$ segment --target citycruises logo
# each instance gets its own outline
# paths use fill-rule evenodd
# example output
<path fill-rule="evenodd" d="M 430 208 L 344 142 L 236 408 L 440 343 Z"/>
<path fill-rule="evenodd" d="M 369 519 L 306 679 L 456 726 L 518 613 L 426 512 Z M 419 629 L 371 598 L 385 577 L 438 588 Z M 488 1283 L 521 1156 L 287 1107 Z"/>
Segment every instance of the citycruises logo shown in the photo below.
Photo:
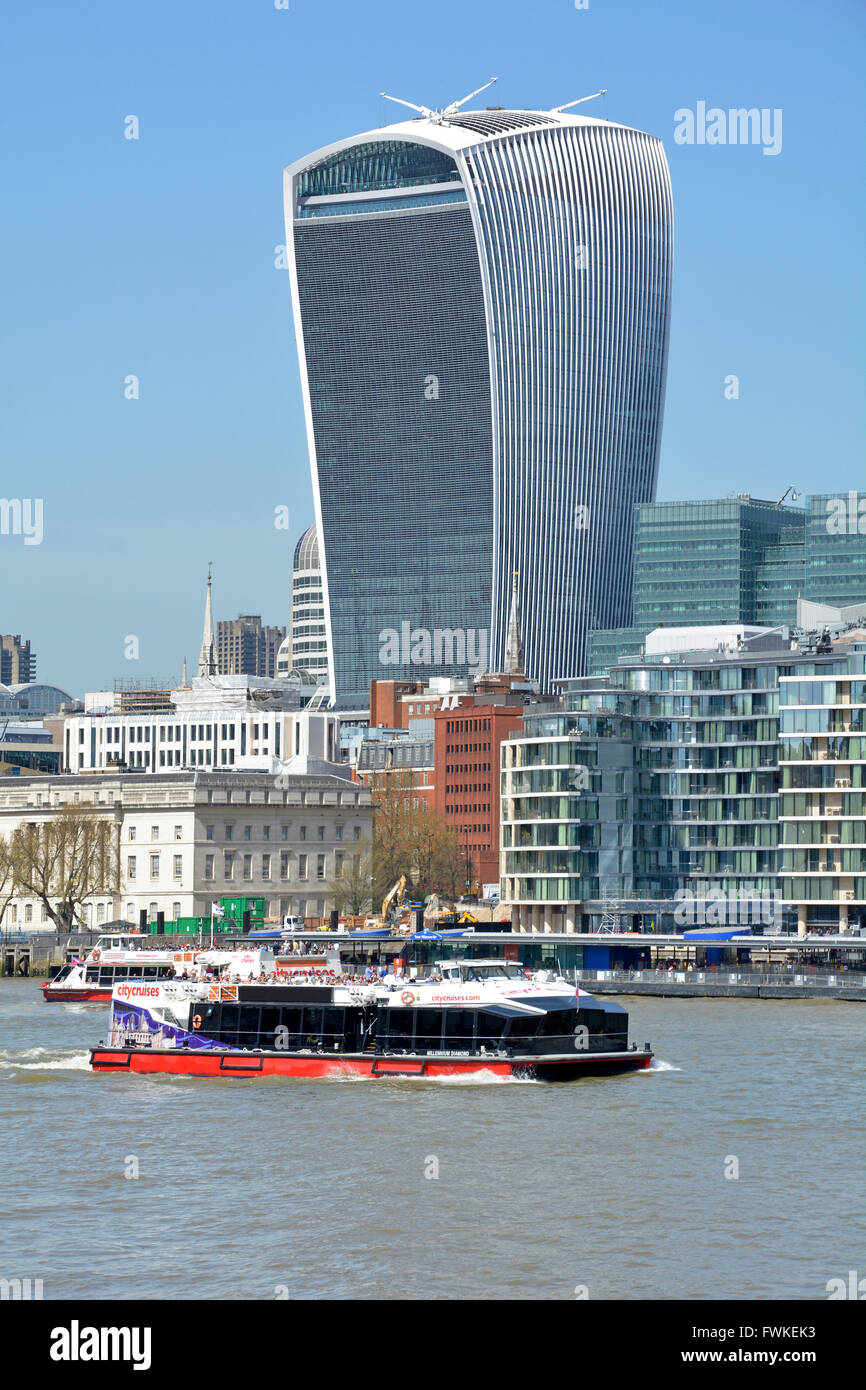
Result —
<path fill-rule="evenodd" d="M 149 1327 L 80 1327 L 78 1320 L 72 1320 L 70 1327 L 55 1327 L 51 1332 L 50 1359 L 59 1362 L 82 1361 L 119 1361 L 132 1362 L 134 1371 L 147 1371 L 151 1365 L 151 1344 L 152 1332 Z"/>

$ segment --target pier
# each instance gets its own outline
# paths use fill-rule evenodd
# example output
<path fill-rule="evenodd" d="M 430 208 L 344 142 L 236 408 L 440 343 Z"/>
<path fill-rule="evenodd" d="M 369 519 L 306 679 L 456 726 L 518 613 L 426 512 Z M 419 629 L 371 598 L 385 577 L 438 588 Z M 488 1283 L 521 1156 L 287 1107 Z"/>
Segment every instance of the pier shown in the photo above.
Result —
<path fill-rule="evenodd" d="M 758 972 L 719 969 L 714 971 L 620 970 L 580 970 L 573 972 L 576 983 L 594 994 L 640 995 L 662 997 L 699 997 L 781 999 L 835 999 L 866 1002 L 866 975 L 858 971 L 812 972 L 781 970 Z"/>

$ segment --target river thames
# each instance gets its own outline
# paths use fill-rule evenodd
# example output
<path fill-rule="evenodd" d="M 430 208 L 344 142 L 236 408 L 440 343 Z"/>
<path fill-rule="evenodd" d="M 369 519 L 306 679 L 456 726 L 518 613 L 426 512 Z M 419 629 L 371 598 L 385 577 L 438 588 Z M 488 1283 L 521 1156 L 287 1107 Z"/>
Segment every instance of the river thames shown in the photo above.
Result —
<path fill-rule="evenodd" d="M 208 1080 L 91 1074 L 86 1049 L 106 1035 L 106 1006 L 43 1004 L 37 980 L 0 980 L 0 1127 L 6 1209 L 0 1232 L 0 1277 L 42 1279 L 44 1299 L 375 1299 L 826 1299 L 828 1281 L 866 1272 L 864 1229 L 864 1006 L 830 1001 L 627 999 L 632 1040 L 651 1042 L 657 1058 L 650 1072 L 564 1084 L 493 1080 Z"/>

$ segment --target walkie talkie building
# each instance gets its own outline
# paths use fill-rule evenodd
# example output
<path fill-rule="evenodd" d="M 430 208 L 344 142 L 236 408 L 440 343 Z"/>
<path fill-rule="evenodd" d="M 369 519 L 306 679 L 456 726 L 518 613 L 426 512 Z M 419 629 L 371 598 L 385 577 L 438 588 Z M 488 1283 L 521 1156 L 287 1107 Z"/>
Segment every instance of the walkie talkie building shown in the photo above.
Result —
<path fill-rule="evenodd" d="M 369 678 L 399 679 L 503 668 L 513 573 L 517 571 L 526 673 L 542 682 L 583 672 L 588 627 L 612 628 L 629 622 L 633 506 L 655 496 L 666 368 L 672 253 L 672 208 L 667 160 L 657 138 L 611 122 L 555 112 L 490 110 L 431 114 L 328 145 L 286 169 L 285 193 L 289 263 L 321 555 L 332 689 L 340 706 L 366 704 Z"/>

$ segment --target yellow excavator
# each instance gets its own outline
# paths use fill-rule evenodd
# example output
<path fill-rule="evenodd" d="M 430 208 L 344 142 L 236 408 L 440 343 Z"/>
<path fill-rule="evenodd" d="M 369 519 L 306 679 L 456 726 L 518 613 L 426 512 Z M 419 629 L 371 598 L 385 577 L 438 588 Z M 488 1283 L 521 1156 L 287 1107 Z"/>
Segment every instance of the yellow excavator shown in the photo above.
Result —
<path fill-rule="evenodd" d="M 396 895 L 396 902 L 398 907 L 402 903 L 406 885 L 406 879 L 405 874 L 401 876 L 383 900 L 381 910 L 381 919 L 383 927 L 387 925 L 387 914 L 392 902 Z"/>

